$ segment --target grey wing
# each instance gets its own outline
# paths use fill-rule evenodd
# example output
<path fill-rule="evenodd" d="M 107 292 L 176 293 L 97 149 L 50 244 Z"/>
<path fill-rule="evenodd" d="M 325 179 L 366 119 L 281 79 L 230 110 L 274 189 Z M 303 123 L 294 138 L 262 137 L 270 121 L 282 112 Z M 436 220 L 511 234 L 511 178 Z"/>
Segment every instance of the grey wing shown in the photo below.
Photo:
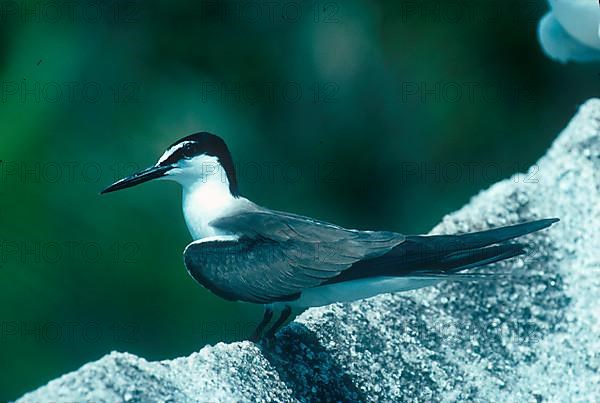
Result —
<path fill-rule="evenodd" d="M 268 211 L 242 213 L 214 221 L 210 224 L 224 231 L 240 235 L 238 240 L 197 241 L 189 245 L 184 252 L 185 264 L 191 275 L 200 283 L 223 298 L 258 303 L 268 303 L 295 299 L 303 289 L 317 286 L 338 275 L 358 261 L 383 255 L 404 241 L 405 237 L 397 233 L 348 230 L 331 224 L 291 214 Z"/>

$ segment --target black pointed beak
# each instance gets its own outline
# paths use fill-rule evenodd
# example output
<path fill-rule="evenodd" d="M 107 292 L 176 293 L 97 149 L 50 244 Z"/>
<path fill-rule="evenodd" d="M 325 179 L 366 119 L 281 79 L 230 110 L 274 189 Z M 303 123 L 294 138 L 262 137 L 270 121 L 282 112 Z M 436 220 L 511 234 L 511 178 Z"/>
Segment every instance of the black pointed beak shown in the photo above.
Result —
<path fill-rule="evenodd" d="M 159 178 L 165 175 L 169 170 L 173 168 L 172 166 L 153 166 L 151 167 L 136 173 L 126 178 L 120 180 L 109 186 L 103 190 L 100 194 L 110 193 L 116 191 L 135 186 L 148 181 Z"/>

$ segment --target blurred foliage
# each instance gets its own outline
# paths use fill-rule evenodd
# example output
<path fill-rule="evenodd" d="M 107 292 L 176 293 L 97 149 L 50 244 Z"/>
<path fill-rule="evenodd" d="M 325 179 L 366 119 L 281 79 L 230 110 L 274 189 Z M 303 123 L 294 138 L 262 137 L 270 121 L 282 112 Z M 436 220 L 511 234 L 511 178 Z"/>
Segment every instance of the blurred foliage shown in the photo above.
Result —
<path fill-rule="evenodd" d="M 559 65 L 544 58 L 536 40 L 536 23 L 547 7 L 545 1 L 316 1 L 163 1 L 2 1 L 0 8 L 0 120 L 3 124 L 0 146 L 0 265 L 0 360 L 4 365 L 0 381 L 0 400 L 10 399 L 111 350 L 128 351 L 154 360 L 188 354 L 209 343 L 242 339 L 261 316 L 261 308 L 225 302 L 198 286 L 185 272 L 181 253 L 190 240 L 180 210 L 180 191 L 174 183 L 154 183 L 101 197 L 98 191 L 115 180 L 152 163 L 170 142 L 201 129 L 224 136 L 236 160 L 243 194 L 262 205 L 316 217 L 350 227 L 393 230 L 408 233 L 424 232 L 483 188 L 533 164 L 584 100 L 598 93 L 598 68 L 592 65 Z"/>

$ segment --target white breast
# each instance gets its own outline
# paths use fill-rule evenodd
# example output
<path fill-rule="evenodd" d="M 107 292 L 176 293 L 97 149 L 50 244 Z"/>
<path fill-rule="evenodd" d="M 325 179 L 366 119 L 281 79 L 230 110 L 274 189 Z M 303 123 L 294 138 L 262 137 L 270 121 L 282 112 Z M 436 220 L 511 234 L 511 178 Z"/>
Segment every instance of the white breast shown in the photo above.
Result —
<path fill-rule="evenodd" d="M 229 192 L 228 188 L 224 189 L 222 185 L 209 182 L 205 182 L 189 189 L 184 188 L 182 206 L 185 220 L 189 231 L 193 239 L 197 240 L 208 237 L 227 235 L 233 235 L 211 226 L 210 223 L 219 218 L 230 215 L 252 202 L 242 197 L 235 198 Z"/>
<path fill-rule="evenodd" d="M 250 210 L 254 208 L 254 203 L 243 197 L 235 197 L 230 193 L 228 183 L 220 180 L 215 176 L 188 186 L 183 187 L 182 207 L 185 221 L 191 235 L 194 240 L 198 240 L 209 237 L 228 235 L 236 235 L 211 226 L 211 222 L 225 216 L 230 216 L 241 210 Z"/>

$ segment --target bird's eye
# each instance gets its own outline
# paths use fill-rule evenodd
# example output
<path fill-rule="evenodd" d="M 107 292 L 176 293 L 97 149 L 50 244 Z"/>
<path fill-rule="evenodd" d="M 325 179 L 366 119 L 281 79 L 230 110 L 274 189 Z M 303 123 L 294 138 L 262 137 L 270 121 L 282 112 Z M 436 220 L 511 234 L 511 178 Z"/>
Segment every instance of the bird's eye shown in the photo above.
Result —
<path fill-rule="evenodd" d="M 186 158 L 190 158 L 194 156 L 193 148 L 191 144 L 185 144 L 183 148 L 183 154 Z"/>

